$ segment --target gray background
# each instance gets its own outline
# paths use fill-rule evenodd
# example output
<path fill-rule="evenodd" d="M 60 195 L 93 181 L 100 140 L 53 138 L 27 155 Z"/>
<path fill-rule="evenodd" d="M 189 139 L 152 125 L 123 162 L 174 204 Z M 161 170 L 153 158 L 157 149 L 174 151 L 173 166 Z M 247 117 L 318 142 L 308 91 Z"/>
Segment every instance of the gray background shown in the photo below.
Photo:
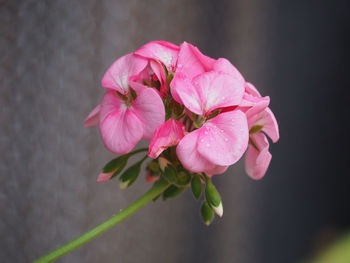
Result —
<path fill-rule="evenodd" d="M 230 168 L 225 175 L 215 177 L 214 181 L 223 197 L 225 211 L 223 219 L 218 219 L 208 228 L 201 223 L 199 217 L 199 205 L 188 191 L 178 198 L 165 202 L 159 201 L 148 205 L 132 217 L 88 244 L 56 261 L 58 262 L 296 262 L 311 255 L 326 233 L 343 233 L 350 224 L 349 199 L 349 145 L 347 133 L 349 87 L 348 80 L 348 47 L 349 19 L 347 1 L 333 1 L 326 4 L 321 1 L 211 1 L 189 0 L 167 1 L 63 1 L 0 1 L 0 262 L 29 262 L 78 236 L 128 205 L 149 188 L 142 174 L 137 183 L 127 190 L 120 190 L 116 180 L 102 185 L 95 182 L 100 169 L 114 155 L 104 150 L 97 128 L 85 129 L 82 123 L 87 114 L 102 98 L 103 90 L 98 84 L 107 67 L 117 58 L 152 40 L 161 39 L 179 44 L 185 40 L 196 45 L 205 53 L 213 57 L 226 57 L 238 67 L 247 80 L 255 84 L 263 94 L 271 96 L 271 107 L 280 123 L 281 141 L 271 147 L 273 158 L 269 171 L 262 181 L 254 182 L 245 175 L 242 162 Z"/>

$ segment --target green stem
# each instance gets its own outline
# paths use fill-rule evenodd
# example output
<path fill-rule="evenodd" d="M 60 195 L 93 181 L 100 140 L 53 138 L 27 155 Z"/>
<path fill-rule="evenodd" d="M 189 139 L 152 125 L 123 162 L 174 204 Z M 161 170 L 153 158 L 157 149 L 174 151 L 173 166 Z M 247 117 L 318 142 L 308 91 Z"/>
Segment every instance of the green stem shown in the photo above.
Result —
<path fill-rule="evenodd" d="M 132 204 L 123 210 L 113 216 L 101 224 L 87 232 L 81 236 L 68 243 L 46 255 L 33 262 L 36 263 L 42 263 L 51 262 L 56 259 L 64 255 L 86 243 L 122 221 L 134 213 L 146 204 L 152 200 L 164 191 L 169 187 L 169 183 L 162 179 L 160 179 L 154 184 L 152 188 Z"/>

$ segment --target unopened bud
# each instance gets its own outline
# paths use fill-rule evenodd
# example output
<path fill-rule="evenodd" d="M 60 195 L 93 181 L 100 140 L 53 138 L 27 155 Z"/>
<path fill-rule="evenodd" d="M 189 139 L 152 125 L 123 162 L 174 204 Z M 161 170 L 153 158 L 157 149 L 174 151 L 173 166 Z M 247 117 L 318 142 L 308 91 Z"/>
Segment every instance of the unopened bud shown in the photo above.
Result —
<path fill-rule="evenodd" d="M 223 215 L 223 206 L 221 201 L 218 207 L 214 207 L 214 206 L 212 207 L 215 213 L 220 217 L 224 216 Z"/>
<path fill-rule="evenodd" d="M 205 192 L 207 201 L 208 201 L 211 206 L 217 207 L 219 206 L 221 202 L 221 198 L 218 192 L 215 187 L 212 183 L 212 181 L 208 178 L 206 178 L 206 187 Z"/>
<path fill-rule="evenodd" d="M 202 204 L 201 209 L 201 216 L 204 223 L 208 226 L 210 225 L 214 218 L 214 213 L 211 207 L 208 203 L 209 202 L 204 201 Z"/>
<path fill-rule="evenodd" d="M 97 182 L 105 182 L 107 181 L 113 176 L 114 172 L 113 170 L 112 172 L 108 173 L 104 173 L 102 172 L 98 175 Z"/>

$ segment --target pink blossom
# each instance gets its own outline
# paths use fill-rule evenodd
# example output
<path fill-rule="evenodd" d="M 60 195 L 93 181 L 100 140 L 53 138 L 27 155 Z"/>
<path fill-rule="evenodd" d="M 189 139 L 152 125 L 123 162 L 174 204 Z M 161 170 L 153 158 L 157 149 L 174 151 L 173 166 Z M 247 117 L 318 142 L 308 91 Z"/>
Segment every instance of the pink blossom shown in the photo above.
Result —
<path fill-rule="evenodd" d="M 228 166 L 238 161 L 247 148 L 248 140 L 248 129 L 247 120 L 245 114 L 239 110 L 235 110 L 223 113 L 211 119 L 209 117 L 214 110 L 237 106 L 241 103 L 244 92 L 244 79 L 238 71 L 230 62 L 225 59 L 221 59 L 215 60 L 204 55 L 195 47 L 185 42 L 181 45 L 174 79 L 171 81 L 171 93 L 175 100 L 185 106 L 187 110 L 198 115 L 203 122 L 201 127 L 189 133 L 182 139 L 177 147 L 177 155 L 183 166 L 187 169 L 193 172 L 205 172 L 211 174 L 224 172 Z"/>
<path fill-rule="evenodd" d="M 202 127 L 187 134 L 180 142 L 177 147 L 177 156 L 184 167 L 190 171 L 195 172 L 207 172 L 208 174 L 221 173 L 225 171 L 227 166 L 231 165 L 238 161 L 246 150 L 248 142 L 248 127 L 246 118 L 243 112 L 237 110 L 220 114 L 214 118 L 206 121 Z"/>
<path fill-rule="evenodd" d="M 156 77 L 160 84 L 160 89 L 159 89 L 161 97 L 165 97 L 168 91 L 167 74 L 171 74 L 174 72 L 176 63 L 178 57 L 179 47 L 169 42 L 163 41 L 153 41 L 146 44 L 133 53 L 144 58 L 149 61 L 149 67 Z M 167 71 L 166 73 L 163 67 L 165 67 Z"/>
<path fill-rule="evenodd" d="M 185 133 L 185 129 L 184 125 L 180 122 L 174 119 L 170 119 L 164 123 L 157 128 L 154 133 L 151 142 L 150 141 L 148 156 L 155 159 L 166 149 L 171 146 L 177 145 L 180 140 L 184 137 Z"/>
<path fill-rule="evenodd" d="M 130 152 L 139 141 L 142 138 L 149 140 L 151 139 L 154 131 L 157 127 L 164 122 L 165 114 L 163 103 L 158 94 L 152 89 L 148 88 L 136 83 L 129 83 L 134 88 L 138 87 L 137 98 L 128 105 L 113 91 L 107 91 L 101 103 L 100 118 L 99 126 L 101 135 L 106 148 L 112 152 L 119 154 L 124 154 Z"/>
<path fill-rule="evenodd" d="M 102 80 L 102 86 L 106 88 L 106 92 L 100 104 L 92 111 L 84 122 L 85 126 L 99 125 L 100 131 L 105 147 L 112 152 L 119 154 L 129 153 L 142 138 L 149 140 L 152 138 L 153 133 L 157 126 L 163 123 L 165 118 L 165 112 L 163 103 L 157 92 L 153 89 L 129 80 L 144 70 L 148 63 L 146 59 L 133 54 L 129 54 L 115 61 L 105 74 Z M 130 86 L 136 93 L 136 98 L 134 98 L 130 90 Z"/>
<path fill-rule="evenodd" d="M 265 134 L 269 136 L 274 143 L 278 141 L 279 137 L 279 130 L 277 121 L 272 111 L 267 107 L 269 103 L 269 97 L 262 98 L 259 93 L 251 83 L 247 83 L 245 96 L 243 101 L 244 107 L 248 106 L 246 111 L 246 115 L 248 120 L 248 124 L 250 131 L 250 137 L 249 144 L 245 159 L 245 166 L 247 174 L 252 178 L 256 180 L 263 178 L 268 168 L 272 157 L 269 151 L 269 143 Z"/>

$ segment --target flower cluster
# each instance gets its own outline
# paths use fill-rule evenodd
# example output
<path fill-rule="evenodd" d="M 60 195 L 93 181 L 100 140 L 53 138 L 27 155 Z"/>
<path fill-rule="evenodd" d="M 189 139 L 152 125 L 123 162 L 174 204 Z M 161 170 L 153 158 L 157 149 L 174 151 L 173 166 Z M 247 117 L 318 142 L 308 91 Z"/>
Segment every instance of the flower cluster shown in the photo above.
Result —
<path fill-rule="evenodd" d="M 271 160 L 267 135 L 275 142 L 279 139 L 278 125 L 272 112 L 268 107 L 270 97 L 262 97 L 253 85 L 247 82 L 236 68 L 225 58 L 213 59 L 203 54 L 194 46 L 186 42 L 179 46 L 163 41 L 154 41 L 146 44 L 136 51 L 120 58 L 112 64 L 103 77 L 101 84 L 105 90 L 105 94 L 101 102 L 89 115 L 85 121 L 85 126 L 98 125 L 105 147 L 112 152 L 122 155 L 107 164 L 98 178 L 98 182 L 104 182 L 118 175 L 126 165 L 129 157 L 144 150 L 131 151 L 141 139 L 150 140 L 147 156 L 153 159 L 147 166 L 147 181 L 152 182 L 162 178 L 172 184 L 163 194 L 164 199 L 175 196 L 191 185 L 194 195 L 199 199 L 202 183 L 206 183 L 206 200 L 202 207 L 202 216 L 206 223 L 212 220 L 211 210 L 222 215 L 222 205 L 217 192 L 210 179 L 212 175 L 223 173 L 231 165 L 237 162 L 246 151 L 245 168 L 248 175 L 254 179 L 260 179 L 264 176 Z M 146 157 L 128 168 L 120 177 L 121 187 L 127 187 L 136 180 L 143 162 Z"/>

